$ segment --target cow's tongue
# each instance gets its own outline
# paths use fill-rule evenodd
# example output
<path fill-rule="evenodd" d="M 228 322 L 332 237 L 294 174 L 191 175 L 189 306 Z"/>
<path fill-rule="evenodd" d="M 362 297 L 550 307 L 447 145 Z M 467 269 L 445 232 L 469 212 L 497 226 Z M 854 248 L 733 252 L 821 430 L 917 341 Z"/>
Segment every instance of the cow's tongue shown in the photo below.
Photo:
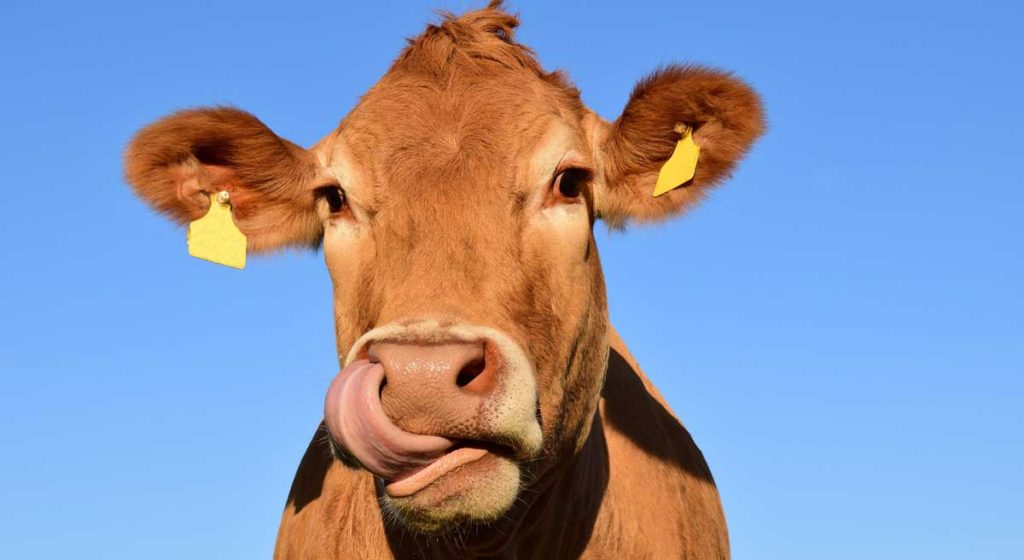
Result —
<path fill-rule="evenodd" d="M 418 490 L 451 469 L 446 467 L 450 460 L 441 460 L 455 443 L 443 437 L 413 434 L 400 429 L 384 413 L 380 399 L 380 389 L 384 376 L 383 366 L 362 359 L 345 367 L 332 382 L 325 399 L 325 422 L 332 437 L 368 470 L 387 481 L 398 481 L 399 495 Z M 403 485 L 399 479 L 405 479 L 409 482 Z"/>

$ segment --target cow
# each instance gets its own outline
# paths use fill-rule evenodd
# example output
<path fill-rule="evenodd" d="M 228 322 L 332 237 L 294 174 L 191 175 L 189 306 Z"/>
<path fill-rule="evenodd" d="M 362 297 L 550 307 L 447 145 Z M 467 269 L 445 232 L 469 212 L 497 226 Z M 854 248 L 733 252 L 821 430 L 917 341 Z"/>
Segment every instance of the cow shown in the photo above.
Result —
<path fill-rule="evenodd" d="M 131 140 L 125 154 L 126 180 L 149 206 L 182 224 L 201 218 L 223 191 L 233 220 L 253 254 L 297 247 L 322 250 L 332 282 L 339 372 L 326 392 L 324 418 L 301 462 L 287 499 L 274 558 L 729 558 L 728 535 L 718 492 L 702 454 L 609 323 L 605 284 L 593 232 L 598 219 L 613 229 L 665 220 L 694 206 L 710 188 L 723 181 L 765 128 L 759 96 L 730 73 L 694 65 L 665 65 L 637 83 L 620 117 L 610 123 L 585 106 L 564 73 L 546 71 L 513 35 L 519 20 L 496 1 L 461 15 L 445 14 L 409 42 L 384 75 L 331 132 L 307 150 L 282 138 L 249 113 L 228 106 L 183 110 L 148 125 Z M 687 133 L 700 152 L 691 179 L 660 197 L 652 194 L 661 169 Z"/>

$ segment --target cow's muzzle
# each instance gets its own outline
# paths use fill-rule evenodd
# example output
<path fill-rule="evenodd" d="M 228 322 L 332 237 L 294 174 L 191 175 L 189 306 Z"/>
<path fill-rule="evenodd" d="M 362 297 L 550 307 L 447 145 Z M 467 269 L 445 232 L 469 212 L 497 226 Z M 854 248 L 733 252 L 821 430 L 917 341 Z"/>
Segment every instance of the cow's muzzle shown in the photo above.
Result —
<path fill-rule="evenodd" d="M 488 456 L 519 462 L 533 460 L 541 449 L 541 432 L 536 412 L 537 399 L 533 368 L 520 347 L 496 330 L 469 326 L 440 328 L 427 322 L 412 325 L 377 328 L 363 336 L 352 349 L 346 365 L 329 387 L 325 404 L 325 421 L 334 445 L 385 482 L 387 495 L 398 498 L 411 496 L 458 470 L 465 480 L 448 488 L 472 485 L 473 468 L 486 470 Z"/>

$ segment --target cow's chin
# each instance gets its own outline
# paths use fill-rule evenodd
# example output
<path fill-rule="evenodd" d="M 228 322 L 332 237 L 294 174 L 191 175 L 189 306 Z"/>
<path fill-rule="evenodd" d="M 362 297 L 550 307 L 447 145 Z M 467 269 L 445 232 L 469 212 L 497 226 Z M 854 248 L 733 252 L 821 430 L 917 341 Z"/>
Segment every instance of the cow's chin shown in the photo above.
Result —
<path fill-rule="evenodd" d="M 385 508 L 393 514 L 395 519 L 410 529 L 424 533 L 440 533 L 469 525 L 486 524 L 498 520 L 513 506 L 520 489 L 520 467 L 510 459 L 488 452 L 480 458 L 460 466 L 445 474 L 427 486 L 410 495 L 395 498 L 386 491 L 381 498 Z"/>

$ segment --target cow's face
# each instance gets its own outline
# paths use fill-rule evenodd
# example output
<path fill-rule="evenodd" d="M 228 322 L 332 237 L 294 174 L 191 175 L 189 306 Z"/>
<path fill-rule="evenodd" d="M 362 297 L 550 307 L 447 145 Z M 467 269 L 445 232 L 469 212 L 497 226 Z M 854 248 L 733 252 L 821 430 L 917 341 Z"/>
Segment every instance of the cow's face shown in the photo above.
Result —
<path fill-rule="evenodd" d="M 229 190 L 234 218 L 255 252 L 291 245 L 321 246 L 333 281 L 338 354 L 341 370 L 328 391 L 324 416 L 334 449 L 349 468 L 364 468 L 376 475 L 383 504 L 408 526 L 422 530 L 494 520 L 507 512 L 528 487 L 583 446 L 596 409 L 607 351 L 607 312 L 604 285 L 591 227 L 599 216 L 617 226 L 631 220 L 654 220 L 677 213 L 698 199 L 701 191 L 722 178 L 762 129 L 757 96 L 729 75 L 698 68 L 670 67 L 642 81 L 619 120 L 609 124 L 582 106 L 577 92 L 559 75 L 542 72 L 528 51 L 511 41 L 515 19 L 492 8 L 447 20 L 418 37 L 335 130 L 308 151 L 279 138 L 252 116 L 233 109 L 204 109 L 177 113 L 142 130 L 129 147 L 126 176 L 145 200 L 182 222 L 203 216 L 212 192 Z M 651 197 L 657 172 L 675 148 L 678 124 L 689 126 L 702 150 L 693 182 L 662 197 Z"/>

